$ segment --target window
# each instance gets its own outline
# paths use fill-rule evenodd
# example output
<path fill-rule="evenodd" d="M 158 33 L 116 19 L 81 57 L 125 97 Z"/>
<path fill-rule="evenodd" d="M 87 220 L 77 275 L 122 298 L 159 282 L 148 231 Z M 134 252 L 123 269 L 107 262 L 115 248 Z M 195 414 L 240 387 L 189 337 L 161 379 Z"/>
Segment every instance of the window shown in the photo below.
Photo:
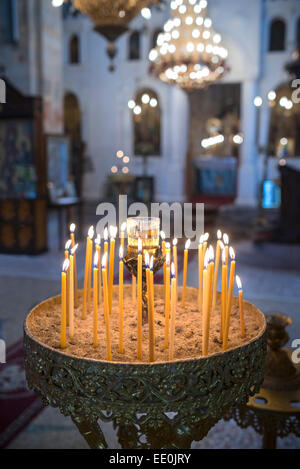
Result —
<path fill-rule="evenodd" d="M 270 29 L 269 50 L 270 51 L 284 51 L 285 49 L 285 36 L 286 28 L 285 23 L 283 20 L 279 19 L 274 19 L 271 24 Z"/>
<path fill-rule="evenodd" d="M 137 31 L 135 31 L 131 33 L 129 37 L 129 60 L 139 60 L 140 58 L 140 33 Z"/>
<path fill-rule="evenodd" d="M 80 62 L 79 51 L 79 45 L 80 47 L 79 41 L 79 37 L 75 34 L 70 38 L 69 47 L 69 63 L 72 64 L 77 64 Z"/>
<path fill-rule="evenodd" d="M 135 155 L 144 156 L 160 156 L 161 150 L 161 113 L 159 101 L 157 94 L 152 89 L 143 89 L 137 92 L 135 100 L 136 106 L 140 112 L 137 113 L 133 112 L 134 126 L 134 151 Z"/>
<path fill-rule="evenodd" d="M 0 5 L 0 43 L 10 43 L 18 41 L 18 7 L 17 0 L 1 0 Z"/>

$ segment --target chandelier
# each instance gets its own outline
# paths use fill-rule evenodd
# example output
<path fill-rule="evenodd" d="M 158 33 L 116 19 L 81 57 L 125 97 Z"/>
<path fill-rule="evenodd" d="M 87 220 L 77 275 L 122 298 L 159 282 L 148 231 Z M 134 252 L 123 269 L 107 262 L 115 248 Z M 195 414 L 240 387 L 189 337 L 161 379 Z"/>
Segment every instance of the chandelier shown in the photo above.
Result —
<path fill-rule="evenodd" d="M 128 25 L 141 11 L 145 7 L 149 4 L 151 0 L 72 0 L 75 7 L 77 9 L 82 13 L 90 17 L 94 24 L 94 30 L 106 38 L 109 42 L 107 49 L 107 53 L 112 61 L 116 54 L 115 41 L 124 33 L 128 30 Z M 155 4 L 159 2 L 159 0 L 152 0 L 151 3 Z M 110 65 L 110 70 L 114 71 L 114 66 Z"/>
<path fill-rule="evenodd" d="M 158 35 L 156 47 L 150 51 L 149 58 L 151 62 L 151 71 L 163 81 L 168 83 L 175 84 L 183 89 L 190 90 L 201 88 L 220 79 L 227 70 L 226 63 L 228 52 L 221 44 L 221 35 L 216 33 L 212 28 L 212 21 L 207 15 L 207 0 L 173 0 L 170 5 L 172 12 L 171 18 L 164 24 L 164 32 Z"/>

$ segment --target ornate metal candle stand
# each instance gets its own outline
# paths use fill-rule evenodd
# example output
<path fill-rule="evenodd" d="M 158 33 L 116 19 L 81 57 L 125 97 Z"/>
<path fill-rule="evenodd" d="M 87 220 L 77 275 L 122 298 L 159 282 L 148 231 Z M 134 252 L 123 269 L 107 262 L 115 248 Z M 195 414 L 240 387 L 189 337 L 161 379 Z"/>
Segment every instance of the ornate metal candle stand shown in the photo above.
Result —
<path fill-rule="evenodd" d="M 290 434 L 294 434 L 300 438 L 300 364 L 293 363 L 291 357 L 292 351 L 282 348 L 289 340 L 285 327 L 292 323 L 291 319 L 287 316 L 279 314 L 267 315 L 267 336 L 268 350 L 265 364 L 264 377 L 264 381 L 259 393 L 251 398 L 247 406 L 237 407 L 230 411 L 227 418 L 234 418 L 241 428 L 252 427 L 259 433 L 263 435 L 263 449 L 275 449 L 277 437 L 285 437 Z"/>
<path fill-rule="evenodd" d="M 217 421 L 223 417 L 233 405 L 246 404 L 249 398 L 257 393 L 262 382 L 266 347 L 265 320 L 263 314 L 251 304 L 244 302 L 248 314 L 253 314 L 262 326 L 257 336 L 242 346 L 206 357 L 148 364 L 139 362 L 133 363 L 90 360 L 72 356 L 44 344 L 31 334 L 29 326 L 37 311 L 44 312 L 60 301 L 60 296 L 44 301 L 30 312 L 25 322 L 24 335 L 25 357 L 25 369 L 29 387 L 41 396 L 44 404 L 59 408 L 63 415 L 71 417 L 91 448 L 106 448 L 107 444 L 100 426 L 99 422 L 112 422 L 117 432 L 120 445 L 124 448 L 190 448 L 192 442 L 202 439 Z"/>

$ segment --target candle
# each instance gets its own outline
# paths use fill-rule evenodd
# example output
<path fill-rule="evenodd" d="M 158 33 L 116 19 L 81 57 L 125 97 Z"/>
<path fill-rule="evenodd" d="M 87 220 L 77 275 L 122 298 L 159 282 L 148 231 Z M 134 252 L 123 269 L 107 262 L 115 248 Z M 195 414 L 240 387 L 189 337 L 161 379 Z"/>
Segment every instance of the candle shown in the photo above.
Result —
<path fill-rule="evenodd" d="M 166 276 L 166 268 L 167 264 L 166 263 L 166 259 L 167 255 L 169 256 L 169 260 L 170 260 L 171 250 L 171 246 L 169 242 L 166 242 L 165 245 L 165 253 L 164 270 L 164 296 L 165 306 L 166 304 L 166 285 L 167 281 Z"/>
<path fill-rule="evenodd" d="M 74 336 L 74 297 L 75 299 L 74 292 L 74 285 L 75 259 L 76 251 L 78 247 L 77 243 L 71 250 L 69 260 L 70 260 L 69 273 L 69 334 L 71 338 Z"/>
<path fill-rule="evenodd" d="M 160 235 L 162 240 L 162 253 L 164 257 L 165 255 L 165 235 L 164 231 L 160 231 Z"/>
<path fill-rule="evenodd" d="M 203 236 L 203 263 L 204 261 L 204 260 L 207 248 L 208 241 L 209 237 L 209 233 L 205 233 Z"/>
<path fill-rule="evenodd" d="M 94 229 L 92 225 L 89 229 L 86 244 L 86 249 L 85 268 L 84 281 L 83 298 L 82 319 L 86 319 L 87 301 L 88 290 L 89 274 L 90 258 L 92 254 L 92 241 L 94 234 Z"/>
<path fill-rule="evenodd" d="M 108 255 L 108 229 L 106 226 L 103 233 L 104 243 L 104 254 L 107 253 Z"/>
<path fill-rule="evenodd" d="M 225 248 L 223 248 L 222 253 L 222 279 L 221 300 L 221 320 L 220 337 L 221 341 L 223 341 L 223 337 L 225 326 L 226 307 L 227 301 L 227 291 L 228 267 L 226 261 L 226 257 Z"/>
<path fill-rule="evenodd" d="M 137 289 L 138 287 L 137 296 L 137 358 L 141 360 L 142 358 L 142 241 L 140 237 L 138 240 L 138 258 L 137 281 Z"/>
<path fill-rule="evenodd" d="M 191 242 L 189 238 L 186 242 L 184 252 L 184 262 L 183 281 L 182 300 L 182 307 L 185 307 L 186 291 L 187 274 L 188 260 L 188 252 L 190 245 Z"/>
<path fill-rule="evenodd" d="M 77 273 L 77 269 L 76 252 L 74 255 L 74 298 L 76 308 L 78 304 L 78 286 Z M 73 222 L 70 226 L 70 235 L 73 249 L 76 244 L 75 239 L 75 234 L 76 226 Z"/>
<path fill-rule="evenodd" d="M 174 359 L 175 337 L 175 327 L 176 307 L 177 303 L 176 292 L 176 286 L 175 267 L 174 263 L 172 263 L 171 268 L 171 313 L 170 334 L 169 355 L 169 360 L 173 360 Z"/>
<path fill-rule="evenodd" d="M 177 246 L 178 242 L 177 238 L 174 238 L 173 241 L 173 260 L 175 269 L 176 287 L 176 300 L 177 298 L 177 292 L 178 286 L 177 282 L 178 276 L 178 265 Z"/>
<path fill-rule="evenodd" d="M 98 234 L 95 240 L 96 251 L 98 254 L 98 267 L 97 265 L 98 271 L 98 304 L 102 303 L 101 302 L 102 293 L 101 284 L 101 238 L 100 234 Z"/>
<path fill-rule="evenodd" d="M 64 349 L 66 348 L 66 339 L 67 317 L 67 283 L 67 274 L 66 276 L 69 266 L 69 260 L 67 259 L 66 258 L 63 264 L 61 276 L 61 343 L 61 348 Z"/>
<path fill-rule="evenodd" d="M 167 349 L 169 345 L 169 329 L 170 307 L 170 253 L 168 249 L 166 252 L 166 277 L 165 298 L 165 349 Z"/>
<path fill-rule="evenodd" d="M 227 350 L 228 344 L 228 338 L 230 322 L 230 318 L 232 303 L 233 287 L 234 283 L 235 269 L 235 255 L 234 251 L 232 247 L 230 247 L 229 252 L 229 254 L 231 258 L 231 263 L 230 272 L 229 283 L 227 301 L 226 311 L 225 324 L 225 328 L 223 342 L 223 351 Z"/>
<path fill-rule="evenodd" d="M 210 252 L 206 251 L 204 260 L 203 281 L 203 293 L 202 316 L 202 352 L 203 356 L 206 356 L 208 352 L 207 348 L 208 346 L 208 337 L 207 339 L 208 331 L 208 313 L 209 291 L 209 278 L 208 271 L 209 253 Z"/>
<path fill-rule="evenodd" d="M 69 299 L 70 283 L 69 279 L 70 273 L 69 268 L 66 273 L 66 297 L 66 307 L 67 321 L 67 325 L 69 325 Z M 68 240 L 65 245 L 65 260 L 68 259 L 69 259 L 70 249 L 72 244 L 72 240 Z"/>
<path fill-rule="evenodd" d="M 214 264 L 214 250 L 212 245 L 211 244 L 208 251 L 209 253 L 209 264 L 208 268 L 209 276 L 209 315 L 211 312 L 212 303 L 213 289 L 213 284 Z"/>
<path fill-rule="evenodd" d="M 92 237 L 88 238 L 89 249 L 88 264 L 88 273 L 87 292 L 87 310 L 91 312 L 91 299 L 92 281 L 92 264 L 93 258 L 92 260 L 93 252 L 93 243 L 92 239 L 94 236 L 94 229 L 93 227 L 92 233 Z"/>
<path fill-rule="evenodd" d="M 107 360 L 110 361 L 111 359 L 111 348 L 110 327 L 109 305 L 108 300 L 108 292 L 107 271 L 107 258 L 108 254 L 106 252 L 103 256 L 102 261 L 102 277 L 103 285 L 104 307 L 105 326 L 106 330 L 106 340 Z"/>
<path fill-rule="evenodd" d="M 154 300 L 154 275 L 153 268 L 154 260 L 153 256 L 151 256 L 150 261 L 150 278 L 151 296 L 151 308 L 152 308 L 151 312 L 152 316 L 153 332 L 153 340 L 155 344 L 155 319 Z"/>
<path fill-rule="evenodd" d="M 120 234 L 121 234 L 121 244 L 123 251 L 124 254 L 125 250 L 124 242 L 125 238 L 125 232 L 127 225 L 125 221 L 123 224 L 122 222 Z"/>
<path fill-rule="evenodd" d="M 241 333 L 241 337 L 244 338 L 245 336 L 245 323 L 244 318 L 243 299 L 243 294 L 242 283 L 240 278 L 237 274 L 236 278 L 236 282 L 239 290 L 239 305 L 240 321 Z"/>
<path fill-rule="evenodd" d="M 133 303 L 136 302 L 136 278 L 133 274 L 132 276 L 132 299 Z"/>
<path fill-rule="evenodd" d="M 200 311 L 202 309 L 203 293 L 203 251 L 204 235 L 201 235 L 199 240 L 198 251 L 198 307 Z"/>
<path fill-rule="evenodd" d="M 113 283 L 114 269 L 114 264 L 115 244 L 115 239 L 117 232 L 117 227 L 111 226 L 110 229 L 110 246 L 109 267 L 109 283 L 108 287 L 109 295 L 109 312 L 111 315 L 112 305 Z"/>
<path fill-rule="evenodd" d="M 223 236 L 223 240 L 225 247 L 225 253 L 226 263 L 228 267 L 229 253 L 229 238 L 227 234 L 225 232 Z"/>
<path fill-rule="evenodd" d="M 154 362 L 155 358 L 154 351 L 154 336 L 153 319 L 152 296 L 152 292 L 150 274 L 150 261 L 148 252 L 146 252 L 145 255 L 146 277 L 148 303 L 147 301 L 148 307 L 148 316 L 149 338 L 149 360 L 150 362 Z"/>
<path fill-rule="evenodd" d="M 213 291 L 212 310 L 213 311 L 214 311 L 216 306 L 217 292 L 218 275 L 219 271 L 219 267 L 221 250 L 221 245 L 222 241 L 221 240 L 222 234 L 220 230 L 218 230 L 217 235 L 216 255 L 215 264 L 215 271 L 214 278 Z"/>
<path fill-rule="evenodd" d="M 121 245 L 119 251 L 119 353 L 122 354 L 124 353 L 123 332 L 123 273 L 124 269 L 123 256 L 124 250 L 122 244 Z"/>
<path fill-rule="evenodd" d="M 99 278 L 98 271 L 98 267 L 99 255 L 97 251 L 96 252 L 94 258 L 93 280 L 93 345 L 95 348 L 98 347 L 98 294 L 99 290 L 98 283 Z"/>

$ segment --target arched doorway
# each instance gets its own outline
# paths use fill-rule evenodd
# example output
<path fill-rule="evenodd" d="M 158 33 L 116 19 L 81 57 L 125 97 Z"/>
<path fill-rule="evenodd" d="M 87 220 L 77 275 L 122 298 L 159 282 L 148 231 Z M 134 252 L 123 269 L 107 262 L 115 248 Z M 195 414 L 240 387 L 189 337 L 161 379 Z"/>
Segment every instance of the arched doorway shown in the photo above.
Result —
<path fill-rule="evenodd" d="M 135 155 L 148 156 L 161 156 L 161 112 L 159 99 L 155 91 L 148 89 L 141 89 L 136 94 L 135 102 L 136 106 L 133 113 L 134 127 L 134 151 Z"/>

